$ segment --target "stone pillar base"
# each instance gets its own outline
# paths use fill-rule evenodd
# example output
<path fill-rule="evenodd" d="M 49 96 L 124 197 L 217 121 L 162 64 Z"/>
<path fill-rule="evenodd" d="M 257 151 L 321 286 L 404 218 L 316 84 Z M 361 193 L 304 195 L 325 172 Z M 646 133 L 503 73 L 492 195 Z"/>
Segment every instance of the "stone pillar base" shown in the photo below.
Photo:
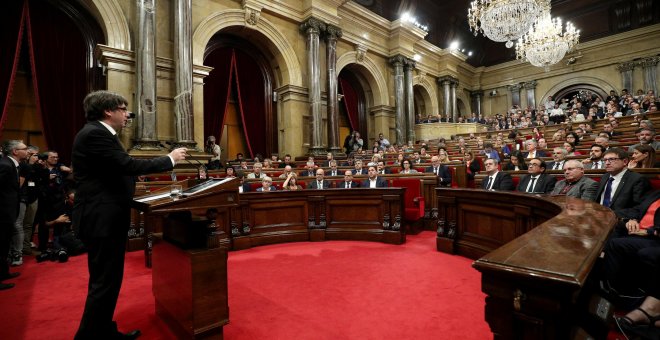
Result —
<path fill-rule="evenodd" d="M 197 143 L 193 140 L 184 140 L 182 141 L 177 141 L 172 143 L 171 145 L 172 149 L 175 149 L 180 147 L 184 147 L 191 151 L 200 151 L 197 147 Z"/>
<path fill-rule="evenodd" d="M 139 140 L 141 141 L 136 140 L 133 144 L 132 149 L 136 150 L 147 151 L 159 151 L 163 149 L 161 146 L 160 141 L 156 140 Z"/>
<path fill-rule="evenodd" d="M 327 150 L 325 148 L 321 147 L 310 147 L 308 154 L 315 156 L 323 156 L 327 154 Z"/>
<path fill-rule="evenodd" d="M 337 147 L 330 147 L 327 152 L 331 152 L 332 154 L 336 156 L 337 155 L 345 155 L 344 150 L 343 148 Z"/>

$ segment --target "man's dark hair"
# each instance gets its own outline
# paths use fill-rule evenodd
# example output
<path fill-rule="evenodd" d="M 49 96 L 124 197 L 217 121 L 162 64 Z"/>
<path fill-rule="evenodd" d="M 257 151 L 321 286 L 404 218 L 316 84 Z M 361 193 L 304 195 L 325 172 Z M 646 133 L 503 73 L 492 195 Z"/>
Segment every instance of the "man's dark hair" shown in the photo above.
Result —
<path fill-rule="evenodd" d="M 540 168 L 543 169 L 543 173 L 547 168 L 547 165 L 545 161 L 540 158 L 536 157 L 532 158 L 528 161 L 528 163 L 532 160 L 538 160 L 540 163 Z"/>
<path fill-rule="evenodd" d="M 605 148 L 602 145 L 598 144 L 592 144 L 590 148 L 590 149 L 596 147 L 600 148 L 601 152 L 605 152 Z"/>
<path fill-rule="evenodd" d="M 127 100 L 122 96 L 116 93 L 103 90 L 89 93 L 85 98 L 83 102 L 83 106 L 87 121 L 96 121 L 103 120 L 105 111 L 117 109 L 120 105 L 128 105 Z"/>
<path fill-rule="evenodd" d="M 613 147 L 615 148 L 611 148 L 606 151 L 605 152 L 604 156 L 607 154 L 615 154 L 618 158 L 623 159 L 627 159 L 630 157 L 629 156 L 628 152 L 620 148 Z"/>

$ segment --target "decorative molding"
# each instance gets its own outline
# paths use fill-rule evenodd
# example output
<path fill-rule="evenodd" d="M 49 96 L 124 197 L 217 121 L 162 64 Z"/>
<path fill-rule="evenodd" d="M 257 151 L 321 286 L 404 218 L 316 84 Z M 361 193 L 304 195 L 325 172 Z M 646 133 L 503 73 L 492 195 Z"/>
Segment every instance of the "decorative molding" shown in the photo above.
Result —
<path fill-rule="evenodd" d="M 629 61 L 631 62 L 623 62 L 616 66 L 616 69 L 621 72 L 632 71 L 635 67 L 637 63 L 633 61 Z"/>
<path fill-rule="evenodd" d="M 388 59 L 388 63 L 392 66 L 396 68 L 397 67 L 403 67 L 403 66 L 406 62 L 407 58 L 402 55 L 398 54 L 400 55 L 397 55 Z"/>
<path fill-rule="evenodd" d="M 512 85 L 508 85 L 507 88 L 511 93 L 519 93 L 523 86 L 522 84 L 514 84 Z"/>
<path fill-rule="evenodd" d="M 245 21 L 246 25 L 256 26 L 259 22 L 260 16 L 263 6 L 259 4 L 253 0 L 242 0 L 241 5 L 245 12 Z"/>
<path fill-rule="evenodd" d="M 445 83 L 448 83 L 450 85 L 455 84 L 457 87 L 459 82 L 458 79 L 454 77 L 449 75 L 444 75 L 446 76 L 439 76 L 437 80 L 438 84 L 445 85 Z"/>
<path fill-rule="evenodd" d="M 318 35 L 325 31 L 326 29 L 326 24 L 322 21 L 313 17 L 312 17 L 300 24 L 300 31 L 307 34 L 313 34 Z"/>
<path fill-rule="evenodd" d="M 363 63 L 368 49 L 365 45 L 361 44 L 357 44 L 355 47 L 356 57 L 356 62 L 361 63 Z"/>
<path fill-rule="evenodd" d="M 653 67 L 657 66 L 660 61 L 660 56 L 653 56 L 649 57 L 643 58 L 636 62 L 636 64 L 643 67 L 644 68 Z"/>
<path fill-rule="evenodd" d="M 533 80 L 531 81 L 525 82 L 522 84 L 524 88 L 529 90 L 532 89 L 532 90 L 536 88 L 537 84 L 538 84 L 537 81 Z"/>
<path fill-rule="evenodd" d="M 325 31 L 325 36 L 326 40 L 337 39 L 341 38 L 343 36 L 343 32 L 342 29 L 336 26 L 327 23 Z"/>

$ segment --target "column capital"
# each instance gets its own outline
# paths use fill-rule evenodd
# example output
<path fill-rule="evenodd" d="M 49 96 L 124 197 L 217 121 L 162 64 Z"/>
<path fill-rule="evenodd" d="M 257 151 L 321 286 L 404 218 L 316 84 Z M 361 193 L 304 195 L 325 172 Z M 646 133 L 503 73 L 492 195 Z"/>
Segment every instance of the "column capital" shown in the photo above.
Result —
<path fill-rule="evenodd" d="M 538 83 L 534 80 L 526 82 L 523 83 L 523 87 L 526 89 L 535 89 Z"/>
<path fill-rule="evenodd" d="M 472 98 L 476 98 L 483 97 L 483 93 L 485 93 L 481 90 L 476 90 L 478 91 L 472 91 L 471 90 L 470 95 Z"/>
<path fill-rule="evenodd" d="M 457 87 L 458 83 L 458 79 L 448 75 L 444 75 L 446 76 L 441 76 L 437 78 L 437 83 L 444 85 L 446 83 L 450 85 L 455 84 Z"/>
<path fill-rule="evenodd" d="M 643 58 L 636 63 L 644 68 L 653 67 L 657 65 L 660 61 L 660 56 L 653 56 L 649 57 Z"/>
<path fill-rule="evenodd" d="M 318 35 L 322 32 L 326 30 L 326 24 L 322 21 L 313 17 L 312 17 L 300 24 L 300 31 L 309 34 L 314 34 Z"/>
<path fill-rule="evenodd" d="M 507 88 L 510 92 L 514 93 L 515 92 L 519 92 L 522 88 L 523 87 L 522 84 L 514 84 L 512 85 L 508 85 Z"/>
<path fill-rule="evenodd" d="M 341 38 L 343 36 L 343 32 L 342 29 L 336 26 L 327 23 L 325 31 L 325 36 L 326 40 L 329 40 Z"/>
<path fill-rule="evenodd" d="M 629 71 L 633 70 L 636 65 L 636 62 L 631 61 L 629 62 L 623 62 L 616 66 L 617 70 L 621 72 Z"/>
<path fill-rule="evenodd" d="M 389 64 L 396 68 L 397 67 L 401 67 L 406 63 L 406 59 L 408 59 L 402 55 L 397 55 L 392 57 L 388 59 Z"/>
<path fill-rule="evenodd" d="M 416 67 L 416 61 L 410 58 L 405 58 L 404 65 L 404 69 L 408 71 L 409 70 L 414 70 Z"/>

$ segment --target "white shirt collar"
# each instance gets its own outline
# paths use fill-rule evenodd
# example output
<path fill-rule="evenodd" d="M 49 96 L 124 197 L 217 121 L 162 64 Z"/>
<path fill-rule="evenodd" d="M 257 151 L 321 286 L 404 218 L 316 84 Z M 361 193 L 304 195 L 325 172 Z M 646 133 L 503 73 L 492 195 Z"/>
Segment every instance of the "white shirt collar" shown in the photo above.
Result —
<path fill-rule="evenodd" d="M 111 126 L 106 123 L 102 121 L 98 121 L 110 131 L 112 135 L 117 135 L 117 133 Z"/>
<path fill-rule="evenodd" d="M 622 179 L 623 175 L 629 170 L 627 168 L 623 168 L 623 170 L 616 175 L 612 176 L 613 175 L 609 175 L 617 182 L 618 182 Z"/>

